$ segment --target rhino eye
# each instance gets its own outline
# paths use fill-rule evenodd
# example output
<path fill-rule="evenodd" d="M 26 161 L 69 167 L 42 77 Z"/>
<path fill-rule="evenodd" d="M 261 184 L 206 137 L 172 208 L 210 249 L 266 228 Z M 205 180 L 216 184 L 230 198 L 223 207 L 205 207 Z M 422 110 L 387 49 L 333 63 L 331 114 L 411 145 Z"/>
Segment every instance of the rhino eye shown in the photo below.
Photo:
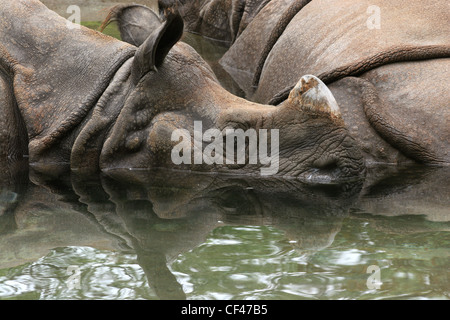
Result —
<path fill-rule="evenodd" d="M 225 128 L 222 130 L 224 131 L 227 129 L 238 130 L 236 129 L 241 129 L 244 131 L 248 130 L 250 127 L 250 125 L 249 124 L 245 122 L 235 121 L 228 121 L 226 124 Z"/>

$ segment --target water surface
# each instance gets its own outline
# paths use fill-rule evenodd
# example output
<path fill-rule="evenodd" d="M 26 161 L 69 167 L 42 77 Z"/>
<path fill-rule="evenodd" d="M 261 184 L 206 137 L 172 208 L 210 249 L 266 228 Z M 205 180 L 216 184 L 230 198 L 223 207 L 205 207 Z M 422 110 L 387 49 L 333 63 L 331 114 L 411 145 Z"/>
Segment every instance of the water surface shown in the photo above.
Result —
<path fill-rule="evenodd" d="M 399 170 L 388 169 L 389 174 L 383 179 L 329 189 L 307 186 L 295 181 L 200 175 L 167 171 L 118 171 L 110 176 L 103 175 L 84 177 L 73 173 L 52 177 L 20 171 L 14 180 L 3 186 L 1 194 L 0 237 L 0 299 L 318 299 L 448 299 L 450 295 L 449 265 L 450 255 L 449 169 L 414 168 Z M 379 274 L 370 273 L 374 265 Z"/>

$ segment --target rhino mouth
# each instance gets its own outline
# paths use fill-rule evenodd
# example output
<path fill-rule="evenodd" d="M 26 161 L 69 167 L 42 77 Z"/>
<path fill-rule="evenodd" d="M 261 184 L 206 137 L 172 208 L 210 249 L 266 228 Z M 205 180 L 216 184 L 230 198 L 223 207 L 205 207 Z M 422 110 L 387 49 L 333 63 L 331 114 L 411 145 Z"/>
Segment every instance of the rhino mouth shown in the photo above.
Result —
<path fill-rule="evenodd" d="M 326 185 L 334 185 L 351 182 L 362 180 L 365 175 L 365 167 L 363 164 L 363 158 L 357 158 L 357 159 L 336 155 L 323 155 L 312 162 L 310 168 L 302 172 L 298 177 L 301 180 L 309 184 Z"/>
<path fill-rule="evenodd" d="M 316 185 L 338 185 L 343 183 L 354 182 L 362 180 L 362 175 L 348 175 L 344 174 L 340 168 L 335 168 L 329 170 L 315 169 L 311 169 L 304 172 L 298 177 L 301 181 L 309 184 Z"/>

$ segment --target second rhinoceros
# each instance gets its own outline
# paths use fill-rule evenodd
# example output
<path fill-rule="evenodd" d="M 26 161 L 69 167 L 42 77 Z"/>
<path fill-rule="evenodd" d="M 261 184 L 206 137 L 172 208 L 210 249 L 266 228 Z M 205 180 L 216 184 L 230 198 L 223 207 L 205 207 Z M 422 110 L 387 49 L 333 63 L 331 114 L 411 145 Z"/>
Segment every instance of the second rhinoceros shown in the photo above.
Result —
<path fill-rule="evenodd" d="M 264 5 L 247 13 L 252 19 L 238 36 L 220 62 L 246 94 L 246 98 L 259 103 L 278 104 L 286 99 L 302 74 L 314 74 L 328 86 L 339 104 L 342 117 L 364 154 L 366 162 L 396 164 L 411 161 L 435 165 L 448 165 L 450 161 L 449 145 L 450 137 L 450 117 L 448 81 L 450 70 L 450 6 L 448 1 L 434 0 L 426 1 L 346 0 L 272 0 L 259 2 Z M 188 15 L 192 31 L 212 36 L 196 25 L 226 25 L 233 20 L 218 14 L 216 1 L 168 1 L 164 2 L 176 3 L 181 12 Z M 231 12 L 235 1 L 226 1 Z M 236 1 L 240 3 L 256 3 L 257 1 Z M 222 32 L 215 32 L 216 38 L 221 36 Z M 198 15 L 192 18 L 193 11 Z M 212 17 L 218 21 L 211 22 Z"/>
<path fill-rule="evenodd" d="M 289 1 L 273 0 L 253 20 L 221 60 L 221 63 L 240 84 L 252 101 L 262 103 L 277 104 L 286 99 L 297 82 L 297 74 L 313 73 L 328 86 L 339 104 L 342 117 L 363 151 L 365 158 L 374 163 L 389 163 L 394 164 L 411 160 L 421 163 L 435 165 L 448 165 L 450 161 L 450 94 L 448 88 L 450 69 L 450 5 L 447 1 L 432 0 L 428 1 L 344 0 Z M 273 8 L 280 5 L 280 12 L 274 15 Z"/>
<path fill-rule="evenodd" d="M 266 130 L 268 136 L 277 129 L 279 147 L 276 151 L 277 169 L 272 175 L 287 178 L 296 178 L 315 183 L 336 183 L 361 178 L 365 171 L 364 158 L 339 115 L 337 104 L 329 89 L 315 76 L 304 76 L 293 90 L 291 99 L 281 106 L 274 106 L 254 103 L 232 95 L 222 88 L 210 68 L 192 48 L 179 40 L 183 32 L 183 21 L 177 13 L 170 13 L 163 22 L 152 12 L 146 13 L 153 22 L 147 24 L 151 30 L 133 44 L 121 41 L 71 23 L 48 9 L 37 0 L 5 0 L 0 3 L 0 107 L 2 114 L 1 123 L 0 149 L 2 161 L 12 161 L 26 155 L 34 169 L 48 172 L 61 165 L 69 165 L 74 170 L 108 170 L 118 168 L 152 168 L 156 167 L 244 175 L 259 175 L 264 163 L 195 162 L 173 163 L 173 149 L 183 141 L 189 141 L 192 148 L 204 148 L 205 141 L 196 142 L 194 128 L 200 122 L 204 132 L 211 129 L 224 134 L 216 139 L 226 139 L 228 130 Z M 131 39 L 138 39 L 139 28 L 122 24 L 121 30 L 128 33 Z M 189 132 L 191 137 L 173 139 L 173 132 Z M 246 161 L 249 156 L 251 150 L 247 150 Z"/>

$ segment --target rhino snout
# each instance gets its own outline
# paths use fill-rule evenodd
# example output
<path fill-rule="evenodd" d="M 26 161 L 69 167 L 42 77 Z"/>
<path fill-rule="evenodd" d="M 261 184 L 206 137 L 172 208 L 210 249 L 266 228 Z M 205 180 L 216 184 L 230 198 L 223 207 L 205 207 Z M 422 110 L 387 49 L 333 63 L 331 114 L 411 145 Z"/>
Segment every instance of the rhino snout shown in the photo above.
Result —
<path fill-rule="evenodd" d="M 310 169 L 305 171 L 301 176 L 304 180 L 312 183 L 325 184 L 334 184 L 354 180 L 358 180 L 364 176 L 365 170 L 364 160 L 362 155 L 357 147 L 353 138 L 346 136 L 343 140 L 341 147 L 331 147 L 331 150 L 327 150 L 311 162 Z"/>

